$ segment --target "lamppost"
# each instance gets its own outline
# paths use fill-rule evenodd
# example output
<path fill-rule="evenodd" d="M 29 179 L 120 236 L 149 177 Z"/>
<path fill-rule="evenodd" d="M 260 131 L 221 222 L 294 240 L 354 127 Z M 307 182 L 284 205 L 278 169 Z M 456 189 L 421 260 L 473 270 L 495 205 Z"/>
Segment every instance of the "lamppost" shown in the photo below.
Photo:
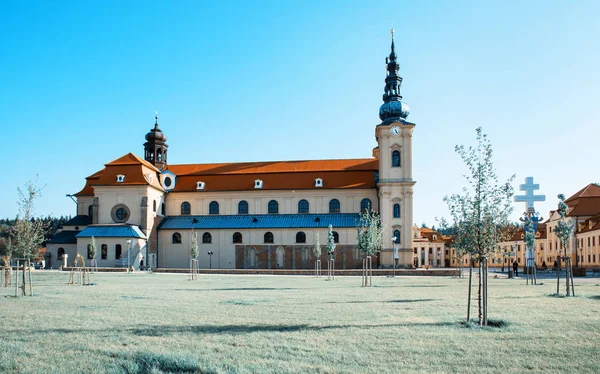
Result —
<path fill-rule="evenodd" d="M 128 272 L 131 267 L 130 260 L 130 249 L 132 240 L 131 239 L 127 239 L 126 241 L 127 245 L 127 254 Z"/>
<path fill-rule="evenodd" d="M 209 256 L 209 269 L 212 269 L 212 257 L 214 253 L 212 251 L 208 251 L 207 253 Z"/>
<path fill-rule="evenodd" d="M 397 248 L 394 244 L 396 243 L 397 238 L 398 237 L 395 236 L 391 237 L 392 242 L 392 246 L 394 249 L 394 253 L 393 272 L 393 276 L 391 277 L 395 277 L 395 273 L 396 267 L 398 260 Z"/>

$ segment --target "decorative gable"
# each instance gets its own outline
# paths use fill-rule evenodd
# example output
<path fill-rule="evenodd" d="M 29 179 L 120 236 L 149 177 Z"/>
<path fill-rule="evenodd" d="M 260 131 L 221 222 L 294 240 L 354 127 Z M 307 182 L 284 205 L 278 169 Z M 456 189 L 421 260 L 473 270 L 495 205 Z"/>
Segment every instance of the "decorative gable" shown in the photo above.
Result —
<path fill-rule="evenodd" d="M 125 182 L 125 175 L 121 174 L 118 174 L 117 177 L 117 181 L 118 183 L 122 183 Z"/>
<path fill-rule="evenodd" d="M 323 179 L 321 178 L 316 178 L 315 181 L 315 187 L 323 187 Z"/>
<path fill-rule="evenodd" d="M 197 184 L 197 188 L 196 188 L 197 190 L 201 190 L 205 189 L 206 183 L 202 181 L 198 181 Z"/>
<path fill-rule="evenodd" d="M 255 180 L 254 187 L 255 189 L 259 189 L 263 188 L 263 182 L 264 181 L 256 179 L 258 180 Z"/>

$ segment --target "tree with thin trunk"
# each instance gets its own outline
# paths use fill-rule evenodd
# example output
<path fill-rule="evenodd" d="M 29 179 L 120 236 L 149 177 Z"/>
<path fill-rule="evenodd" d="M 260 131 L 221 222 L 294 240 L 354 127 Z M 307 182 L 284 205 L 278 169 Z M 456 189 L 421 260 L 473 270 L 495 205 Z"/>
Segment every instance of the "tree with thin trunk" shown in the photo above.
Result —
<path fill-rule="evenodd" d="M 561 217 L 556 225 L 555 232 L 558 237 L 563 249 L 563 256 L 565 259 L 565 264 L 567 272 L 566 277 L 566 295 L 571 296 L 569 281 L 572 281 L 572 274 L 570 274 L 570 259 L 567 259 L 567 246 L 574 232 L 575 222 L 567 217 L 568 206 L 565 202 L 565 197 L 562 193 L 558 195 L 559 202 L 557 211 Z M 558 256 L 557 283 L 557 295 L 560 295 L 560 291 L 559 287 L 561 262 L 560 256 Z M 574 286 L 570 285 L 573 290 L 573 296 L 575 296 L 574 291 Z"/>
<path fill-rule="evenodd" d="M 492 147 L 487 135 L 483 133 L 482 128 L 477 128 L 477 145 L 466 148 L 462 146 L 456 146 L 455 150 L 468 168 L 468 173 L 464 175 L 467 184 L 461 192 L 444 198 L 458 229 L 456 239 L 457 247 L 461 248 L 475 261 L 479 264 L 478 312 L 480 326 L 486 326 L 488 321 L 487 314 L 487 270 L 488 256 L 496 247 L 500 240 L 499 229 L 507 225 L 509 216 L 512 211 L 511 199 L 513 195 L 513 175 L 504 183 L 500 184 L 492 161 Z M 471 262 L 469 280 L 469 295 L 467 321 L 470 321 L 470 301 L 472 274 L 472 260 Z"/>
<path fill-rule="evenodd" d="M 319 235 L 317 232 L 315 235 L 315 243 L 312 250 L 313 254 L 315 257 L 315 276 L 318 276 L 319 272 L 318 267 L 320 266 L 319 263 L 321 256 L 322 252 L 320 242 Z"/>
<path fill-rule="evenodd" d="M 35 182 L 28 181 L 25 185 L 25 191 L 18 187 L 18 201 L 19 209 L 16 221 L 10 232 L 10 236 L 12 239 L 12 257 L 25 258 L 31 259 L 37 257 L 44 241 L 44 236 L 45 228 L 42 220 L 33 219 L 35 201 L 40 197 L 43 187 L 38 187 L 37 178 Z"/>

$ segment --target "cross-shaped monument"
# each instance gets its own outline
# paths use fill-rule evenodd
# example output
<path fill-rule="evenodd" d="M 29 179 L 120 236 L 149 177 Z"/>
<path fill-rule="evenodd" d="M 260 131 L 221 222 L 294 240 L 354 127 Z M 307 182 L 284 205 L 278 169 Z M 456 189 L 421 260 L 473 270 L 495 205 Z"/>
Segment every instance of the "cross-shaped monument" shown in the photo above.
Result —
<path fill-rule="evenodd" d="M 534 202 L 539 201 L 545 201 L 545 195 L 535 195 L 534 191 L 540 189 L 539 184 L 533 184 L 533 177 L 525 177 L 525 184 L 521 184 L 518 188 L 522 191 L 525 191 L 525 195 L 515 196 L 514 199 L 515 202 L 526 202 L 526 210 L 523 217 L 520 220 L 525 223 L 525 231 L 533 234 L 534 236 L 537 231 L 539 222 L 543 220 L 535 210 L 534 206 Z M 529 284 L 530 275 L 531 276 L 532 284 L 536 283 L 536 275 L 535 252 L 534 254 L 535 245 L 531 246 L 527 245 L 526 248 L 527 256 L 526 260 L 527 266 L 527 283 Z"/>
<path fill-rule="evenodd" d="M 539 201 L 545 201 L 546 197 L 545 195 L 534 195 L 534 191 L 540 189 L 539 184 L 533 184 L 533 177 L 526 177 L 525 184 L 521 184 L 518 190 L 525 191 L 525 195 L 515 196 L 514 199 L 515 202 L 526 202 L 526 208 L 527 213 L 535 213 L 534 202 Z"/>

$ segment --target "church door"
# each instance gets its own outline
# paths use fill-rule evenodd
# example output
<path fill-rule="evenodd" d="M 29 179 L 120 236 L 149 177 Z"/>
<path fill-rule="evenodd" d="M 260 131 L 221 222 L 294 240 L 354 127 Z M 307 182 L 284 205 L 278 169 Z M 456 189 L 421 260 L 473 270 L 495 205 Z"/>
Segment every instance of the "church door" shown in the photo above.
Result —
<path fill-rule="evenodd" d="M 278 247 L 276 251 L 276 263 L 277 268 L 283 268 L 284 266 L 284 250 L 282 247 Z"/>

